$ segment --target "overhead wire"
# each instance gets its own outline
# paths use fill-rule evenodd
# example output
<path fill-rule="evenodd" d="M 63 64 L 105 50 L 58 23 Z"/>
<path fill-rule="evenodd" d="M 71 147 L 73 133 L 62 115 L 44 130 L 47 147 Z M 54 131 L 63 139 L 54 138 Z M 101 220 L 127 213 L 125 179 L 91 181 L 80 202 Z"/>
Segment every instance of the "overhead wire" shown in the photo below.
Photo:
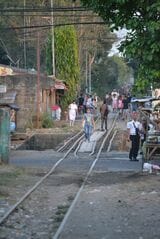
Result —
<path fill-rule="evenodd" d="M 64 26 L 73 25 L 82 25 L 101 24 L 99 25 L 107 24 L 103 21 L 98 21 L 96 22 L 76 22 L 64 23 L 60 23 L 52 25 L 53 24 L 45 25 L 33 25 L 29 26 L 15 27 L 9 27 L 1 28 L 0 26 L 0 30 L 16 30 L 25 29 L 40 28 L 49 28 L 53 26 L 56 27 Z"/>
<path fill-rule="evenodd" d="M 61 12 L 70 11 L 89 11 L 92 9 L 88 9 L 83 7 L 52 7 L 54 8 L 49 7 L 45 8 L 47 7 L 31 8 L 23 7 L 19 8 L 21 7 L 14 8 L 16 7 L 8 8 L 2 8 L 1 6 L 0 11 L 1 13 L 10 12 L 22 12 L 20 13 L 29 12 L 58 12 L 63 11 Z"/>

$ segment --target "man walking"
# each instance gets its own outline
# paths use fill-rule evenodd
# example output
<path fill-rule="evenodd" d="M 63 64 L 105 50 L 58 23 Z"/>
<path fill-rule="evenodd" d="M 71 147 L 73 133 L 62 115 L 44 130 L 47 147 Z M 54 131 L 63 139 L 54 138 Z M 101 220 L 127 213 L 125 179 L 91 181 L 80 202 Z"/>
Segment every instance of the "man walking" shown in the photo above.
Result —
<path fill-rule="evenodd" d="M 107 129 L 108 114 L 109 113 L 108 106 L 105 98 L 103 102 L 103 103 L 100 108 L 101 118 L 101 130 L 104 131 L 104 126 L 105 128 L 106 131 Z"/>
<path fill-rule="evenodd" d="M 129 154 L 129 159 L 132 161 L 138 161 L 137 157 L 139 149 L 140 139 L 139 130 L 140 132 L 141 125 L 139 121 L 137 119 L 138 116 L 137 112 L 132 112 L 132 120 L 127 123 L 128 139 L 130 142 L 131 140 L 131 146 Z"/>

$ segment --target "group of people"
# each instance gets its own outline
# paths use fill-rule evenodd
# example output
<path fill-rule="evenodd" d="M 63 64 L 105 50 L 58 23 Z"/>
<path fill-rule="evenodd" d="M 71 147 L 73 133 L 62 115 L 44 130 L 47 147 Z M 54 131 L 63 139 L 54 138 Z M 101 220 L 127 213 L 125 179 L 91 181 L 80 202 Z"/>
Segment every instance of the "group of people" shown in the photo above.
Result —
<path fill-rule="evenodd" d="M 68 112 L 69 122 L 70 126 L 74 126 L 74 124 L 76 117 L 78 113 L 82 113 L 79 111 L 82 110 L 83 116 L 82 122 L 82 126 L 84 130 L 85 135 L 85 139 L 89 141 L 87 142 L 90 142 L 90 138 L 95 128 L 95 124 L 93 112 L 93 106 L 92 101 L 93 103 L 92 97 L 87 95 L 86 99 L 86 104 L 84 104 L 85 99 L 84 97 L 82 101 L 82 94 L 79 98 L 78 104 L 77 106 L 76 101 L 74 101 L 70 104 L 68 108 Z"/>
<path fill-rule="evenodd" d="M 73 101 L 68 107 L 68 113 L 69 125 L 74 126 L 77 115 L 82 113 L 83 117 L 82 122 L 82 126 L 84 130 L 86 140 L 90 141 L 90 138 L 95 128 L 95 124 L 93 110 L 95 108 L 97 108 L 97 99 L 96 99 L 90 95 L 85 95 L 81 94 L 78 99 L 78 101 Z M 129 100 L 129 95 L 128 97 L 124 95 L 119 95 L 115 90 L 111 93 L 106 95 L 99 109 L 101 118 L 101 131 L 108 130 L 108 116 L 109 112 L 118 112 L 122 119 L 127 119 L 128 114 Z M 132 161 L 138 161 L 137 157 L 140 147 L 142 148 L 146 138 L 147 131 L 149 126 L 147 124 L 146 120 L 143 118 L 141 122 L 138 119 L 138 113 L 134 111 L 130 113 L 131 117 L 131 120 L 127 122 L 128 139 L 131 143 L 129 154 L 129 159 Z"/>
<path fill-rule="evenodd" d="M 129 112 L 130 105 L 131 101 L 131 97 L 128 93 L 127 95 L 125 94 L 122 95 L 120 94 L 115 90 L 114 89 L 111 93 L 107 94 L 106 95 L 106 101 L 109 108 L 110 113 L 111 112 L 113 112 L 117 113 L 118 111 L 119 117 L 120 119 L 127 120 Z"/>
<path fill-rule="evenodd" d="M 87 108 L 90 108 L 92 111 L 93 112 L 97 109 L 97 105 L 98 99 L 97 95 L 95 93 L 93 96 L 89 94 L 86 94 L 84 95 L 81 93 L 77 100 L 78 110 L 78 112 L 79 114 L 86 113 Z"/>

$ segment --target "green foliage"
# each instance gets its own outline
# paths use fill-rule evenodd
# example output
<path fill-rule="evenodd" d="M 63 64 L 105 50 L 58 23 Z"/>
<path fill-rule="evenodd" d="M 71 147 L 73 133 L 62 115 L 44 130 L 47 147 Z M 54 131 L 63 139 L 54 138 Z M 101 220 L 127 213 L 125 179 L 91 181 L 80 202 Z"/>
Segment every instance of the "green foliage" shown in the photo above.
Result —
<path fill-rule="evenodd" d="M 52 65 L 52 50 L 51 43 L 52 45 L 51 41 L 51 37 L 52 38 L 51 34 L 49 34 L 46 45 L 46 70 L 49 75 L 52 75 L 53 70 Z"/>
<path fill-rule="evenodd" d="M 42 127 L 45 128 L 52 128 L 53 126 L 53 120 L 50 114 L 48 113 L 44 113 L 42 116 Z"/>
<path fill-rule="evenodd" d="M 115 63 L 117 64 L 118 70 L 118 78 L 117 82 L 119 87 L 121 87 L 125 85 L 127 83 L 129 83 L 130 73 L 131 75 L 131 70 L 127 65 L 124 59 L 124 58 L 116 56 L 113 56 L 112 58 Z"/>
<path fill-rule="evenodd" d="M 100 62 L 96 60 L 96 63 L 93 65 L 92 70 L 92 86 L 93 92 L 96 92 L 102 99 L 106 93 L 112 91 L 113 89 L 120 88 L 118 89 L 123 88 L 124 85 L 130 81 L 131 70 L 127 65 L 123 58 L 117 56 L 109 57 L 107 58 L 105 52 L 101 57 L 101 58 Z"/>
<path fill-rule="evenodd" d="M 126 39 L 122 44 L 121 49 L 125 53 L 125 57 L 134 59 L 138 65 L 138 81 L 144 81 L 144 79 L 152 82 L 156 84 L 159 82 L 160 74 L 160 65 L 159 61 L 160 49 L 159 39 L 160 33 L 160 23 L 159 18 L 160 2 L 159 0 L 151 1 L 145 0 L 141 1 L 137 0 L 132 1 L 128 0 L 107 0 L 109 1 L 101 0 L 80 0 L 84 5 L 91 8 L 95 11 L 104 19 L 107 24 L 109 24 L 112 30 L 115 29 L 117 30 L 124 27 L 129 31 L 128 35 Z M 138 85 L 143 88 L 144 83 Z"/>
<path fill-rule="evenodd" d="M 106 92 L 109 92 L 113 90 L 113 88 L 117 88 L 118 86 L 118 68 L 116 63 L 110 58 L 106 59 L 107 58 L 102 58 L 102 60 L 100 63 L 94 64 L 93 68 L 92 69 L 92 88 L 93 92 L 95 92 L 102 98 L 105 96 Z"/>
<path fill-rule="evenodd" d="M 65 81 L 68 87 L 68 90 L 62 100 L 62 109 L 66 109 L 71 102 L 76 96 L 77 94 L 77 90 L 79 83 L 79 79 L 80 71 L 78 55 L 78 45 L 76 32 L 74 27 L 72 26 L 67 26 L 65 27 L 60 27 L 55 29 L 55 57 L 56 61 L 55 63 L 56 73 L 56 77 L 61 80 Z M 46 47 L 47 65 L 47 70 L 50 75 L 52 71 L 51 58 L 51 35 L 48 40 L 47 49 Z"/>

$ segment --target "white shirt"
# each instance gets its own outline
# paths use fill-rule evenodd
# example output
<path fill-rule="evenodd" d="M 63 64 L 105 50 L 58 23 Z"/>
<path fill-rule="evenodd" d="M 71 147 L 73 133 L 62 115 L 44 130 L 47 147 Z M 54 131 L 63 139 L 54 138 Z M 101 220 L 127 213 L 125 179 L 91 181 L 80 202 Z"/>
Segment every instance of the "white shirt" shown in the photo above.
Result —
<path fill-rule="evenodd" d="M 137 121 L 131 120 L 133 121 L 129 121 L 127 124 L 127 129 L 129 129 L 130 133 L 130 135 L 136 135 L 136 131 L 135 127 L 139 129 L 140 131 L 141 127 L 141 123 L 138 121 Z"/>

